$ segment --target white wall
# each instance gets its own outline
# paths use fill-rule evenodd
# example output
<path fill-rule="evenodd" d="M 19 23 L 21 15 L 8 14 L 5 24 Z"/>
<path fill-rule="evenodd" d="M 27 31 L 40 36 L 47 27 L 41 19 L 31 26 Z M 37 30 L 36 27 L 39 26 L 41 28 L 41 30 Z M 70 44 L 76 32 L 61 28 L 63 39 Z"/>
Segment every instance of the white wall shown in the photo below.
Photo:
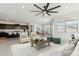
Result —
<path fill-rule="evenodd" d="M 54 18 L 51 20 L 53 24 L 53 35 L 54 37 L 60 37 L 62 39 L 63 42 L 66 42 L 69 41 L 71 39 L 71 36 L 72 34 L 79 34 L 79 30 L 78 31 L 77 33 L 69 33 L 69 32 L 64 32 L 64 33 L 61 33 L 57 31 L 57 23 L 58 21 L 62 21 L 62 20 L 68 20 L 69 18 L 75 18 L 76 17 L 78 18 L 78 29 L 79 29 L 79 11 L 73 12 L 74 13 L 66 14 L 66 15 L 64 15 Z M 52 20 L 53 20 L 53 21 Z"/>

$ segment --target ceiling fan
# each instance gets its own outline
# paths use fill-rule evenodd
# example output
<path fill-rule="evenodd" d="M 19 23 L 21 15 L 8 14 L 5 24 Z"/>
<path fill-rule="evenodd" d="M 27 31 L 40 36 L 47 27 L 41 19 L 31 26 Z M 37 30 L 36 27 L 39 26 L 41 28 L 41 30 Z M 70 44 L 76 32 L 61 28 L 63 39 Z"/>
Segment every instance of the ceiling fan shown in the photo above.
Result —
<path fill-rule="evenodd" d="M 47 4 L 42 7 L 44 8 L 41 8 L 35 4 L 32 4 L 39 9 L 41 10 L 39 11 L 30 11 L 33 12 L 40 12 L 34 16 L 36 16 L 42 14 L 43 14 L 43 16 L 46 14 L 50 16 L 52 15 L 49 13 L 58 13 L 58 11 L 51 11 L 57 8 L 61 7 L 61 5 L 56 6 L 52 8 L 48 9 L 50 3 L 47 3 Z"/>

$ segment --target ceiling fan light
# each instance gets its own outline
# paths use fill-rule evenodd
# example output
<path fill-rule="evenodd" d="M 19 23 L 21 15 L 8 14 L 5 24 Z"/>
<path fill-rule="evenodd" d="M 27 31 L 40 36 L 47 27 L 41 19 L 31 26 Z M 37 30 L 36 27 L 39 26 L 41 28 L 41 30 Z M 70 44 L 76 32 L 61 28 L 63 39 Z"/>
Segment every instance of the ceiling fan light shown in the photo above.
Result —
<path fill-rule="evenodd" d="M 25 7 L 26 6 L 22 6 L 23 10 Z"/>
<path fill-rule="evenodd" d="M 42 12 L 45 14 L 46 14 L 46 11 Z"/>
<path fill-rule="evenodd" d="M 40 9 L 40 12 L 42 12 L 35 15 L 43 14 L 43 16 L 47 14 L 47 15 L 51 16 L 50 12 L 51 13 L 59 13 L 56 11 L 51 11 L 57 8 L 61 7 L 61 5 L 56 6 L 52 8 L 48 9 L 50 3 L 47 3 L 47 4 L 42 7 L 44 8 L 39 7 L 38 5 L 34 4 L 33 5 L 39 9 Z M 38 12 L 36 11 L 31 11 L 34 12 Z"/>

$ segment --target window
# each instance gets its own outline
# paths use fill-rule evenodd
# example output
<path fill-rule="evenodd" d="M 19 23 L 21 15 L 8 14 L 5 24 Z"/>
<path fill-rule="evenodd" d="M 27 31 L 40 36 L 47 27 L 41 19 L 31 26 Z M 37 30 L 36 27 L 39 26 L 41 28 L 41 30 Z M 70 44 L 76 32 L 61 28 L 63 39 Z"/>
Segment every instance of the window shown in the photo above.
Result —
<path fill-rule="evenodd" d="M 57 23 L 58 31 L 59 32 L 65 32 L 65 21 L 60 21 Z"/>
<path fill-rule="evenodd" d="M 66 21 L 66 24 L 67 32 L 77 32 L 77 26 L 78 24 L 76 18 L 75 20 L 73 19 Z"/>

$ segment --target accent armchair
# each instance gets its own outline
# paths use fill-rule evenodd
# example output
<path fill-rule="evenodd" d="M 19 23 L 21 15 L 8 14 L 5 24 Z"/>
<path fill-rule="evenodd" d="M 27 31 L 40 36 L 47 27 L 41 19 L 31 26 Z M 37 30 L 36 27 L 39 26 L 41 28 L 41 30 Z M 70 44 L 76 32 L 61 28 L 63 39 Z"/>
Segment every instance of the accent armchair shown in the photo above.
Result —
<path fill-rule="evenodd" d="M 21 33 L 20 34 L 20 41 L 21 43 L 28 42 L 30 41 L 30 37 L 29 37 L 27 32 L 23 32 Z"/>

